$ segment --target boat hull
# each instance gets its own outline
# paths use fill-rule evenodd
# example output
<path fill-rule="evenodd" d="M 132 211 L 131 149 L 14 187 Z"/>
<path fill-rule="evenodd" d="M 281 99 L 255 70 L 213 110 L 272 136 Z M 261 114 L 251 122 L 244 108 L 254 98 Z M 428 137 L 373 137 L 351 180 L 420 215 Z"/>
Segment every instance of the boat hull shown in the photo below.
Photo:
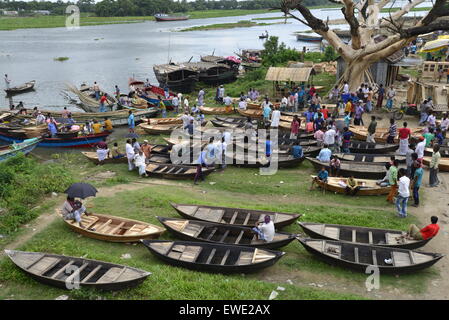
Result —
<path fill-rule="evenodd" d="M 51 148 L 61 148 L 94 147 L 96 143 L 100 142 L 105 138 L 110 135 L 109 131 L 108 133 L 103 133 L 92 135 L 78 137 L 69 139 L 59 138 L 44 138 L 39 142 L 38 147 Z M 23 142 L 26 139 L 18 138 L 13 136 L 7 135 L 4 133 L 0 133 L 0 140 L 19 143 Z"/>

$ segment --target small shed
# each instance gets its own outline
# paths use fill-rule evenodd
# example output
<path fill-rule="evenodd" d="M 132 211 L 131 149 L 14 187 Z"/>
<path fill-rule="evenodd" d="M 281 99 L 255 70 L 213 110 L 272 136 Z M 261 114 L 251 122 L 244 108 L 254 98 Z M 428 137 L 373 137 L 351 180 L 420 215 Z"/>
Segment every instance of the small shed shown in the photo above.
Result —
<path fill-rule="evenodd" d="M 309 67 L 295 68 L 269 67 L 265 80 L 275 82 L 273 83 L 275 95 L 285 95 L 285 92 L 289 90 L 295 86 L 309 81 L 310 77 L 314 74 L 313 68 Z"/>
<path fill-rule="evenodd" d="M 377 84 L 382 84 L 386 87 L 393 84 L 399 72 L 400 65 L 395 65 L 400 62 L 405 56 L 404 52 L 400 50 L 386 58 L 379 61 L 375 63 L 370 67 L 370 71 L 374 82 Z M 343 74 L 346 67 L 346 63 L 340 56 L 337 60 L 337 79 L 339 79 Z M 384 35 L 377 35 L 374 39 L 375 43 L 379 43 L 388 37 Z"/>

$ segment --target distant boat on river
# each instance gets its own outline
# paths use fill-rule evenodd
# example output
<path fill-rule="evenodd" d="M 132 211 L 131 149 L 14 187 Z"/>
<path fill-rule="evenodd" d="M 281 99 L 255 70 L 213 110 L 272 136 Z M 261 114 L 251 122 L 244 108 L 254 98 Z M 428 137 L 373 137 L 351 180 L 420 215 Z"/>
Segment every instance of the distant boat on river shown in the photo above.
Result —
<path fill-rule="evenodd" d="M 156 20 L 156 21 L 160 22 L 173 21 L 181 21 L 188 20 L 189 18 L 189 16 L 179 16 L 175 15 L 159 14 L 155 14 L 154 16 Z"/>

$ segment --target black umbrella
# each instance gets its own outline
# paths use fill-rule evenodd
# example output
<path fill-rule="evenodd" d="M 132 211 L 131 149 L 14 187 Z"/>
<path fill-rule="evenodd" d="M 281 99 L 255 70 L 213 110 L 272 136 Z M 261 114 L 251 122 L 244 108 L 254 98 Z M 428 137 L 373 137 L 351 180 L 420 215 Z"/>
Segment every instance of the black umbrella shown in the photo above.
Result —
<path fill-rule="evenodd" d="M 96 188 L 89 184 L 85 183 L 74 183 L 63 193 L 66 193 L 69 197 L 74 198 L 79 198 L 84 199 L 91 196 L 95 196 L 98 191 Z"/>

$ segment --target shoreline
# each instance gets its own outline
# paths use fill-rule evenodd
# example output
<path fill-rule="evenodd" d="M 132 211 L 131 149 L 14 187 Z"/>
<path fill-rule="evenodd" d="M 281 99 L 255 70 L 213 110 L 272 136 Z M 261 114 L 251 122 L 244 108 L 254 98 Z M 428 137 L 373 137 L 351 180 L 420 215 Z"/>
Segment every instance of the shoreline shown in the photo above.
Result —
<path fill-rule="evenodd" d="M 52 16 L 22 17 L 0 17 L 0 31 L 10 31 L 22 29 L 55 28 L 65 27 L 66 16 Z M 259 15 L 276 12 L 277 11 L 266 9 L 257 9 L 255 10 L 219 10 L 199 11 L 187 12 L 191 20 L 229 17 L 253 15 Z M 141 23 L 147 21 L 155 21 L 154 16 L 135 16 L 113 17 L 106 17 L 88 16 L 81 16 L 80 22 L 81 26 L 87 26 L 113 24 L 118 24 Z M 338 9 L 340 6 L 319 6 L 311 7 L 308 9 Z M 257 18 L 253 20 L 274 20 L 283 19 L 286 17 L 281 16 L 277 17 Z M 416 8 L 410 11 L 422 11 L 429 10 L 429 8 Z M 399 8 L 392 8 L 392 11 L 399 10 Z"/>

